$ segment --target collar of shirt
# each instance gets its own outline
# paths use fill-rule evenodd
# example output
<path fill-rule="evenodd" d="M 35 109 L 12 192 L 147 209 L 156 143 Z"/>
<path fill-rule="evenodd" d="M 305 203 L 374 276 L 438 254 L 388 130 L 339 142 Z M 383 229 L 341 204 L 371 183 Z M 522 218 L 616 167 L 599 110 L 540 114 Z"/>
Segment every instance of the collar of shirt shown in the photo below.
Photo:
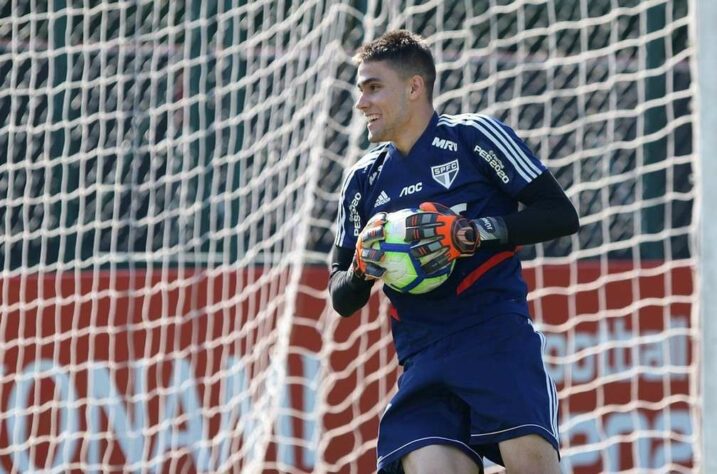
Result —
<path fill-rule="evenodd" d="M 417 154 L 420 154 L 420 150 L 430 146 L 430 144 L 435 132 L 439 118 L 439 117 L 435 110 L 426 128 L 411 149 L 408 155 L 404 155 L 397 149 L 393 143 L 389 143 L 388 155 L 398 158 L 408 158 Z"/>

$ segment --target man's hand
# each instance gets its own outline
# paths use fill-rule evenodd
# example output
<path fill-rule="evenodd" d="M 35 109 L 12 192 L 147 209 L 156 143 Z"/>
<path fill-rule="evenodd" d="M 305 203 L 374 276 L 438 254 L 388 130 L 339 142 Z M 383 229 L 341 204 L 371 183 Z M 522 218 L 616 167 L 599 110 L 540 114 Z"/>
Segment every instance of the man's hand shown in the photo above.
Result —
<path fill-rule="evenodd" d="M 473 255 L 480 244 L 480 236 L 477 225 L 474 221 L 460 216 L 447 207 L 437 203 L 426 202 L 421 204 L 419 208 L 426 212 L 412 214 L 406 220 L 406 241 L 418 241 L 428 238 L 429 242 L 417 244 L 412 249 L 415 256 L 422 257 L 436 255 L 431 259 L 432 267 L 440 268 L 446 264 L 460 257 L 465 257 Z M 428 271 L 425 264 L 424 269 Z"/>
<path fill-rule="evenodd" d="M 371 248 L 372 243 L 385 239 L 384 228 L 386 221 L 386 212 L 381 212 L 372 217 L 361 232 L 358 239 L 352 265 L 352 272 L 362 280 L 374 280 L 379 278 L 386 272 L 385 268 L 381 264 L 384 254 L 381 250 Z"/>

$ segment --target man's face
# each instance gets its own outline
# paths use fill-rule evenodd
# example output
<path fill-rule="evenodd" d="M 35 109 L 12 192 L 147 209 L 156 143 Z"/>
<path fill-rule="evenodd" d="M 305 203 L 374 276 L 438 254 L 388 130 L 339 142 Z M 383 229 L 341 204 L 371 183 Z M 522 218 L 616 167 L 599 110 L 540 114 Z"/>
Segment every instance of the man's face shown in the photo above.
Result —
<path fill-rule="evenodd" d="M 355 105 L 368 121 L 369 142 L 395 141 L 409 117 L 409 99 L 410 84 L 408 80 L 401 78 L 398 72 L 385 61 L 371 61 L 361 63 L 358 68 L 357 85 L 359 89 L 359 97 Z"/>

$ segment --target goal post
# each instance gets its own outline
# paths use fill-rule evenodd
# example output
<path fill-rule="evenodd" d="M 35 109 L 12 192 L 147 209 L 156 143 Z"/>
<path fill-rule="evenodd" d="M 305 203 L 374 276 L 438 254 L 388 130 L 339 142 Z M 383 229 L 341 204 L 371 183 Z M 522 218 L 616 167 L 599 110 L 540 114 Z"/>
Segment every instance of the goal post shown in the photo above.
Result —
<path fill-rule="evenodd" d="M 717 421 L 717 379 L 713 376 L 717 371 L 717 324 L 715 320 L 717 298 L 711 289 L 717 287 L 717 253 L 713 242 L 717 239 L 717 227 L 714 222 L 714 212 L 709 204 L 717 200 L 717 191 L 713 184 L 717 178 L 717 162 L 710 158 L 710 151 L 717 146 L 717 138 L 714 132 L 717 128 L 717 113 L 713 107 L 717 91 L 717 54 L 713 46 L 717 40 L 717 34 L 712 26 L 717 18 L 717 6 L 712 2 L 704 0 L 695 0 L 695 35 L 696 53 L 695 70 L 697 95 L 701 98 L 696 103 L 697 114 L 696 149 L 699 162 L 699 187 L 697 213 L 700 229 L 698 244 L 700 249 L 699 270 L 699 312 L 703 338 L 701 346 L 702 363 L 700 387 L 703 391 L 701 416 L 701 426 L 703 437 L 699 452 L 703 457 L 704 472 L 717 471 Z"/>
<path fill-rule="evenodd" d="M 715 394 L 715 328 L 710 319 L 715 260 L 710 209 L 716 170 L 706 151 L 714 148 L 715 115 L 709 103 L 715 81 L 713 2 L 706 0 L 402 0 L 394 2 L 339 0 L 111 0 L 13 0 L 0 9 L 0 472 L 124 472 L 360 473 L 374 471 L 377 424 L 401 372 L 392 349 L 388 302 L 376 289 L 367 307 L 345 320 L 332 311 L 326 284 L 341 181 L 368 145 L 363 121 L 354 110 L 356 69 L 350 58 L 361 44 L 393 28 L 406 28 L 424 36 L 437 61 L 435 106 L 442 113 L 484 112 L 508 123 L 546 163 L 579 211 L 582 226 L 579 234 L 521 250 L 532 315 L 545 336 L 546 364 L 558 388 L 563 466 L 571 472 L 711 472 L 716 469 Z"/>

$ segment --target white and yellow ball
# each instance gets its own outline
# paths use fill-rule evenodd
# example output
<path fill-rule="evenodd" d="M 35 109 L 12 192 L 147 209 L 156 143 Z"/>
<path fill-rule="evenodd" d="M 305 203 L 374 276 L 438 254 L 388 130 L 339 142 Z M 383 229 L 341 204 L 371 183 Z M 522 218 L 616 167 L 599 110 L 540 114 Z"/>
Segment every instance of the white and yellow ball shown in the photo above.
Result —
<path fill-rule="evenodd" d="M 426 293 L 438 287 L 448 279 L 455 265 L 455 261 L 441 271 L 431 274 L 426 274 L 420 266 L 434 257 L 430 255 L 419 258 L 411 254 L 410 248 L 421 241 L 406 242 L 404 238 L 406 233 L 406 218 L 412 214 L 426 212 L 415 209 L 404 209 L 387 214 L 386 221 L 384 225 L 384 240 L 374 242 L 370 247 L 384 251 L 384 257 L 380 264 L 387 269 L 382 278 L 385 284 L 398 292 L 416 294 Z"/>

